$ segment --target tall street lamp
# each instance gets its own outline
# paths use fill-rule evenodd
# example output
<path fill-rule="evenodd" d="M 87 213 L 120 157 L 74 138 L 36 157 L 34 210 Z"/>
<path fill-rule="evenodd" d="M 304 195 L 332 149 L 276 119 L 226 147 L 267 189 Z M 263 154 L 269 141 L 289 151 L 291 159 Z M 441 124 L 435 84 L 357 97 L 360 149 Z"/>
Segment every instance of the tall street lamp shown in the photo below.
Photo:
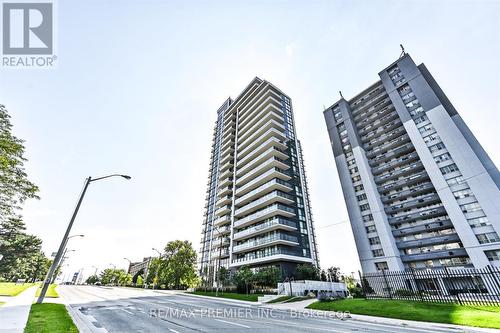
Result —
<path fill-rule="evenodd" d="M 156 282 L 158 279 L 158 275 L 160 267 L 161 260 L 162 256 L 163 256 L 161 252 L 155 248 L 152 248 L 152 250 L 156 251 L 159 255 L 159 260 L 158 265 L 156 269 L 155 277 L 153 283 L 153 288 L 152 288 L 154 291 Z"/>
<path fill-rule="evenodd" d="M 37 303 L 42 303 L 55 271 L 62 256 L 65 247 L 69 237 L 70 232 L 72 227 L 85 194 L 90 183 L 112 177 L 122 177 L 130 181 L 131 177 L 127 175 L 116 174 L 112 174 L 106 176 L 95 178 L 88 177 L 85 181 L 84 186 L 76 206 L 65 233 L 57 253 L 53 261 L 45 279 L 43 285 L 42 289 L 38 298 Z"/>

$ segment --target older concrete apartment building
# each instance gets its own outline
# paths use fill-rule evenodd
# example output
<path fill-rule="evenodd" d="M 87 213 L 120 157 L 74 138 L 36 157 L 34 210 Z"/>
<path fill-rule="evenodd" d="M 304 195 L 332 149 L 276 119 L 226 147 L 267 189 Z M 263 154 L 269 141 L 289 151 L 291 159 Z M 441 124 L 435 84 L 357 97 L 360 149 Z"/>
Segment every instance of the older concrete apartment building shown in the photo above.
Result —
<path fill-rule="evenodd" d="M 255 77 L 235 100 L 227 99 L 217 111 L 217 118 L 213 134 L 212 149 L 201 241 L 200 262 L 200 274 L 212 281 L 219 265 L 233 270 L 243 266 L 255 267 L 276 266 L 280 268 L 284 277 L 292 275 L 298 262 L 318 265 L 317 248 L 301 147 L 296 135 L 291 99 L 271 83 Z"/>
<path fill-rule="evenodd" d="M 489 265 L 500 266 L 500 173 L 423 63 L 417 66 L 408 54 L 403 54 L 400 58 L 379 73 L 379 80 L 348 101 L 343 98 L 324 111 L 324 115 L 358 253 L 363 271 L 367 273 L 388 269 L 397 270 L 453 266 L 482 268 Z"/>

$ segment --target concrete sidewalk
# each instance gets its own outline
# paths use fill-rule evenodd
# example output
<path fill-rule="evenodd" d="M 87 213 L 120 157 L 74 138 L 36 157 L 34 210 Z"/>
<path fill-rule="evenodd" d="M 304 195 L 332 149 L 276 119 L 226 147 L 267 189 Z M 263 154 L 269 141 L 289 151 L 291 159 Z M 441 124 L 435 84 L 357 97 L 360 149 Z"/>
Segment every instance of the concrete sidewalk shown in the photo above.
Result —
<path fill-rule="evenodd" d="M 2 300 L 7 302 L 2 306 L 0 306 L 0 332 L 11 333 L 23 333 L 27 322 L 31 306 L 33 302 L 38 286 L 33 286 L 24 291 L 19 295 Z"/>

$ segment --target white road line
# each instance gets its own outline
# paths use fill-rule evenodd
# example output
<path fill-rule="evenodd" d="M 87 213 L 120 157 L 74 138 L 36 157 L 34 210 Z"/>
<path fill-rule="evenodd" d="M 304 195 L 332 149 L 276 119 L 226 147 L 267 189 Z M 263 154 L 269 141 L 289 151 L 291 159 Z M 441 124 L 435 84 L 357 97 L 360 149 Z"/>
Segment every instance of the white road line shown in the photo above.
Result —
<path fill-rule="evenodd" d="M 123 311 L 131 315 L 134 315 L 134 313 L 132 313 L 132 312 L 125 309 L 120 309 Z"/>
<path fill-rule="evenodd" d="M 214 319 L 214 320 L 225 323 L 234 325 L 246 328 L 250 328 L 250 326 L 245 325 L 236 323 L 223 320 L 219 319 Z"/>
<path fill-rule="evenodd" d="M 169 328 L 169 332 L 170 331 L 174 333 L 181 333 L 173 329 Z"/>

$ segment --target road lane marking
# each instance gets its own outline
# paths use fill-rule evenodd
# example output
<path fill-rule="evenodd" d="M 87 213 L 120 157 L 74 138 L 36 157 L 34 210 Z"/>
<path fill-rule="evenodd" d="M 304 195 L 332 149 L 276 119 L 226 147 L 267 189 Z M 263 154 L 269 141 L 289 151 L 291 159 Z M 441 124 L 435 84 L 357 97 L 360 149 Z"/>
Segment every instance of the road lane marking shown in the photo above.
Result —
<path fill-rule="evenodd" d="M 131 315 L 134 315 L 134 313 L 132 313 L 132 312 L 125 309 L 120 309 L 123 311 Z"/>
<path fill-rule="evenodd" d="M 174 333 L 181 333 L 173 329 L 169 328 L 169 332 L 170 331 Z"/>
<path fill-rule="evenodd" d="M 245 325 L 236 323 L 223 320 L 219 319 L 214 319 L 214 320 L 225 323 L 234 325 L 246 328 L 250 328 L 250 326 Z"/>

